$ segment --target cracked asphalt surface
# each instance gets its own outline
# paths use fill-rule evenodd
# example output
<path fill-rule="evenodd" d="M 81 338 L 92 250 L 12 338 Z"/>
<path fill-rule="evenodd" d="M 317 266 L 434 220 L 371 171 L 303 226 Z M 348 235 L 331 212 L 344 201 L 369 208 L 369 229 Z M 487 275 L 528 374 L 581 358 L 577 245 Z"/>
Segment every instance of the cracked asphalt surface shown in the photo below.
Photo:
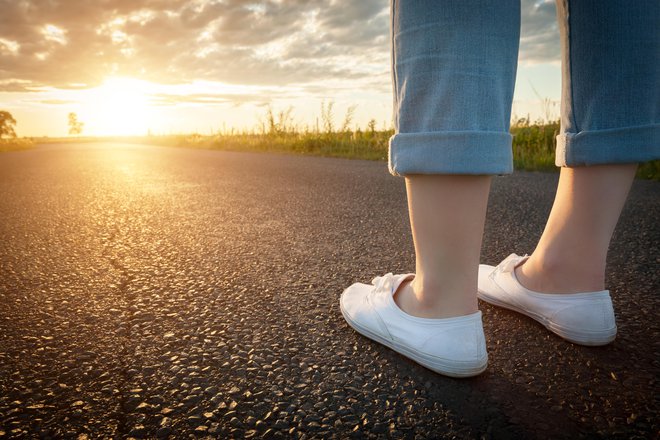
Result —
<path fill-rule="evenodd" d="M 551 334 L 531 319 L 481 303 L 490 358 L 488 370 L 477 378 L 458 380 L 437 375 L 355 333 L 343 322 L 337 301 L 347 285 L 389 272 L 413 271 L 414 256 L 407 218 L 403 180 L 389 175 L 383 162 L 101 143 L 48 145 L 0 156 L 0 438 L 186 438 L 190 437 L 319 438 L 649 438 L 658 436 L 660 241 L 660 183 L 636 180 L 611 246 L 607 285 L 612 291 L 620 334 L 611 346 L 597 348 L 577 347 Z M 554 198 L 557 175 L 521 172 L 494 179 L 481 260 L 493 265 L 512 252 L 531 253 Z"/>

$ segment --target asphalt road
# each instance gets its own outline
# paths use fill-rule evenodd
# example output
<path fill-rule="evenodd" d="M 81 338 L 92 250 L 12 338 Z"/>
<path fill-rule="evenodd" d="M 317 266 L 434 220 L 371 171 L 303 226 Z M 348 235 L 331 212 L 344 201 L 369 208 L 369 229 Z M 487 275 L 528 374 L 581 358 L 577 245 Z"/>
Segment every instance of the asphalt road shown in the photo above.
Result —
<path fill-rule="evenodd" d="M 385 163 L 282 155 L 239 153 L 116 144 L 45 145 L 32 150 L 0 154 L 0 438 L 198 437 L 361 438 L 578 438 L 583 437 L 650 438 L 658 435 L 660 351 L 660 183 L 636 181 L 612 243 L 607 284 L 612 291 L 619 329 L 617 340 L 607 347 L 589 348 L 573 345 L 555 336 L 531 319 L 481 303 L 490 358 L 488 370 L 480 377 L 460 380 L 439 376 L 353 332 L 342 319 L 337 301 L 345 286 L 388 272 L 413 271 L 414 257 L 407 219 L 403 180 L 388 175 Z M 494 179 L 481 260 L 494 264 L 512 252 L 531 253 L 554 197 L 556 174 L 518 173 Z"/>

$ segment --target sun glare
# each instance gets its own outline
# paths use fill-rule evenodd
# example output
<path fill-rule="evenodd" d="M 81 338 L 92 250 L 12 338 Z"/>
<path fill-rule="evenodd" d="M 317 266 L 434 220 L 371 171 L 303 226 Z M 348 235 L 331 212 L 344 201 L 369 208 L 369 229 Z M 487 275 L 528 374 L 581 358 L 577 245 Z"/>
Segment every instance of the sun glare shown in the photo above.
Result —
<path fill-rule="evenodd" d="M 85 113 L 92 132 L 105 135 L 126 135 L 145 134 L 152 119 L 153 108 L 149 104 L 149 82 L 126 78 L 113 78 L 105 81 L 103 85 L 91 90 Z"/>

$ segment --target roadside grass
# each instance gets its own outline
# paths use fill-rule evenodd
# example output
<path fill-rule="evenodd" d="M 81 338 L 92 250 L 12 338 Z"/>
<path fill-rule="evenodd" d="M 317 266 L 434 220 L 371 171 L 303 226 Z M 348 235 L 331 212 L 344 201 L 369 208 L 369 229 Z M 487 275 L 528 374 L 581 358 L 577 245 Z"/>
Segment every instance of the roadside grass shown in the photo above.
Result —
<path fill-rule="evenodd" d="M 559 122 L 537 123 L 530 123 L 528 119 L 520 119 L 512 125 L 510 131 L 513 136 L 513 143 L 512 147 L 514 168 L 519 170 L 538 171 L 556 171 L 559 169 L 555 165 L 555 139 L 559 131 Z"/>
<path fill-rule="evenodd" d="M 393 130 L 355 130 L 343 132 L 291 131 L 259 133 L 220 134 L 209 136 L 196 134 L 184 136 L 155 136 L 137 139 L 135 141 L 169 146 L 237 151 L 252 151 L 286 153 L 373 160 L 387 160 L 389 138 L 394 134 Z M 532 123 L 522 118 L 510 128 L 513 136 L 513 160 L 515 170 L 558 172 L 559 168 L 555 164 L 555 140 L 559 130 L 559 122 L 541 123 Z M 637 173 L 638 178 L 660 181 L 660 160 L 640 164 Z"/>
<path fill-rule="evenodd" d="M 258 134 L 254 133 L 228 134 L 221 134 L 210 136 L 195 135 L 181 136 L 156 136 L 141 139 L 140 141 L 157 145 L 225 150 L 232 151 L 247 151 L 287 153 L 331 157 L 336 157 L 371 160 L 386 160 L 388 152 L 388 141 L 393 133 L 392 130 L 367 132 L 359 131 L 328 133 L 308 132 L 291 132 Z"/>
<path fill-rule="evenodd" d="M 0 139 L 0 152 L 15 151 L 24 150 L 32 148 L 35 144 L 31 139 L 27 138 L 10 138 L 8 139 Z"/>
<path fill-rule="evenodd" d="M 546 171 L 557 172 L 559 168 L 555 167 L 555 155 L 556 137 L 559 133 L 560 126 L 559 121 L 546 123 L 530 123 L 527 119 L 522 119 L 512 125 L 510 132 L 514 135 L 513 142 L 513 159 L 515 169 L 533 171 Z M 660 181 L 660 159 L 640 164 L 635 177 L 648 180 Z"/>
<path fill-rule="evenodd" d="M 655 160 L 641 164 L 638 168 L 636 176 L 641 179 L 660 181 L 660 160 Z"/>
<path fill-rule="evenodd" d="M 376 130 L 373 122 L 366 130 L 345 128 L 347 124 L 340 130 L 333 129 L 332 125 L 324 124 L 324 130 L 298 129 L 286 123 L 281 116 L 279 121 L 271 119 L 269 125 L 263 125 L 261 131 L 220 133 L 212 135 L 191 134 L 187 135 L 151 135 L 147 136 L 43 138 L 4 140 L 0 143 L 0 152 L 29 148 L 35 143 L 122 142 L 177 147 L 241 151 L 269 152 L 385 161 L 388 155 L 388 142 L 394 130 Z M 527 119 L 521 119 L 512 124 L 514 169 L 519 170 L 557 172 L 558 168 L 554 165 L 555 139 L 559 131 L 559 122 L 531 122 Z M 637 178 L 660 181 L 660 160 L 640 164 L 637 173 Z"/>

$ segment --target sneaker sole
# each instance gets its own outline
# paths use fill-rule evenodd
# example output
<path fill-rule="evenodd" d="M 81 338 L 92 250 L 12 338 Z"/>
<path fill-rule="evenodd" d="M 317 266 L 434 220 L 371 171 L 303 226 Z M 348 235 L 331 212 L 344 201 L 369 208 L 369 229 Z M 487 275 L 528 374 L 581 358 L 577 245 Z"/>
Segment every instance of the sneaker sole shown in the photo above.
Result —
<path fill-rule="evenodd" d="M 450 360 L 425 353 L 412 349 L 395 341 L 388 340 L 355 322 L 344 309 L 343 305 L 340 300 L 340 307 L 343 317 L 350 326 L 360 334 L 381 344 L 416 362 L 421 365 L 437 373 L 456 378 L 463 378 L 472 377 L 480 374 L 486 370 L 488 358 L 487 353 L 484 358 L 474 362 L 467 361 L 465 362 Z"/>
<path fill-rule="evenodd" d="M 577 331 L 565 328 L 551 321 L 545 317 L 528 310 L 523 309 L 511 304 L 498 300 L 482 290 L 478 290 L 478 298 L 493 305 L 511 310 L 520 313 L 529 317 L 540 323 L 547 329 L 570 342 L 581 345 L 590 346 L 600 346 L 605 345 L 611 342 L 615 339 L 617 332 L 617 326 L 601 331 Z"/>

